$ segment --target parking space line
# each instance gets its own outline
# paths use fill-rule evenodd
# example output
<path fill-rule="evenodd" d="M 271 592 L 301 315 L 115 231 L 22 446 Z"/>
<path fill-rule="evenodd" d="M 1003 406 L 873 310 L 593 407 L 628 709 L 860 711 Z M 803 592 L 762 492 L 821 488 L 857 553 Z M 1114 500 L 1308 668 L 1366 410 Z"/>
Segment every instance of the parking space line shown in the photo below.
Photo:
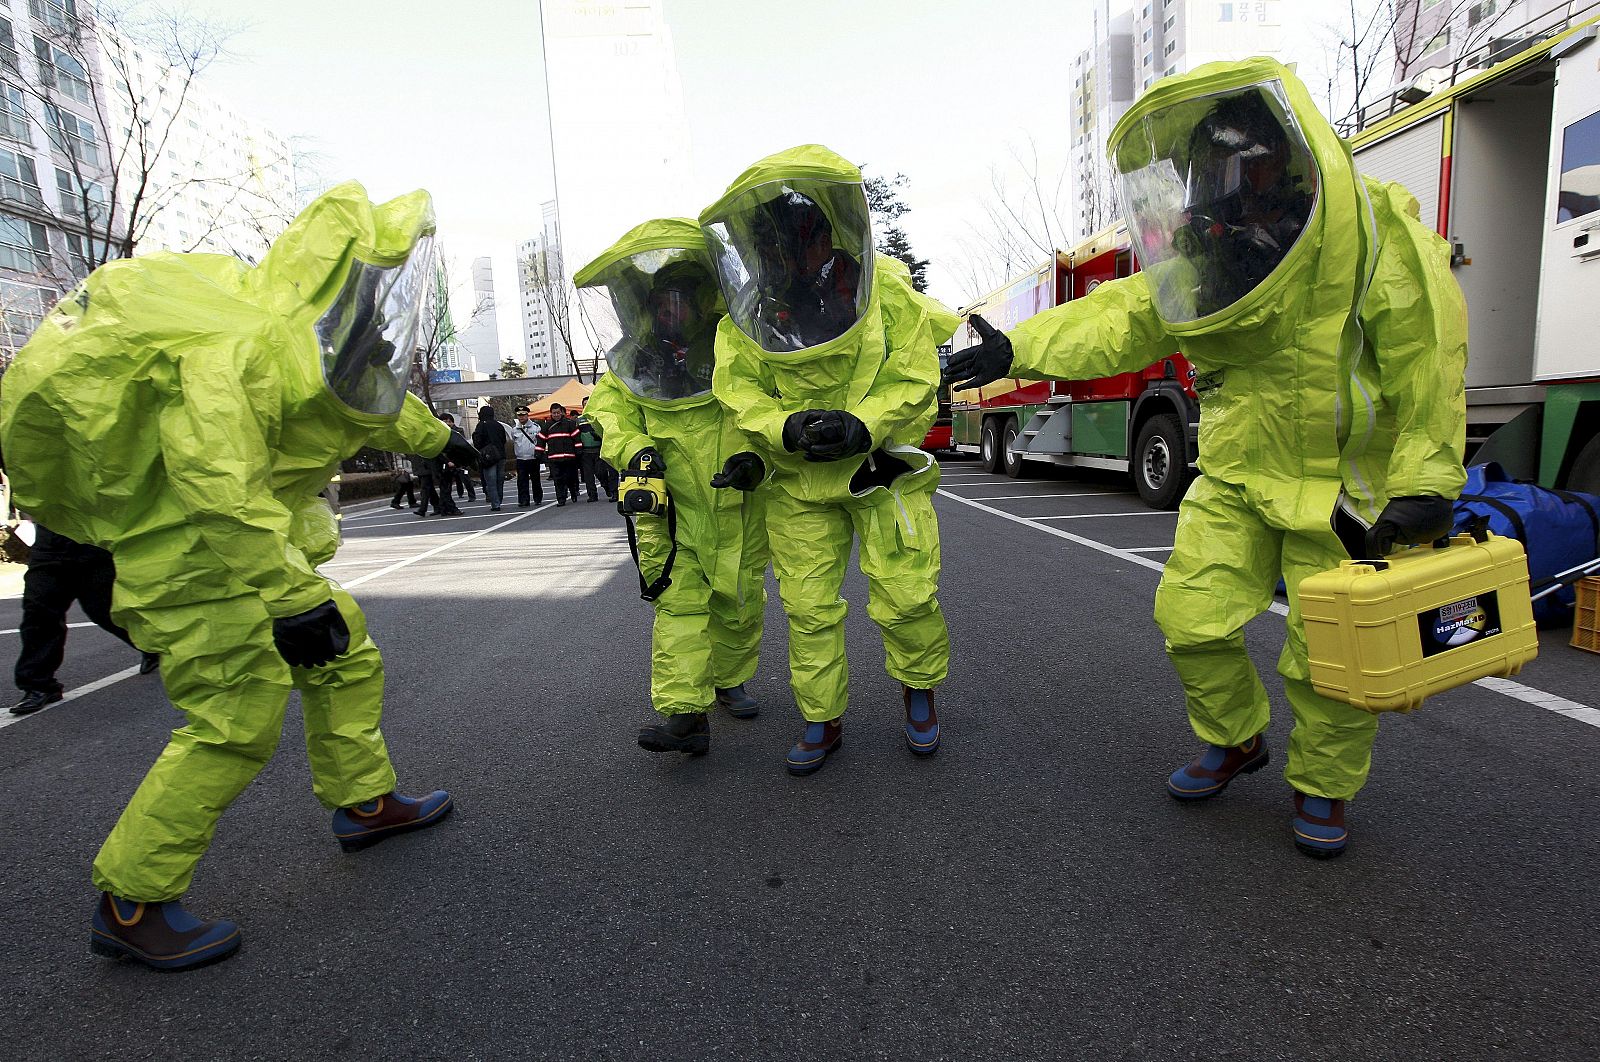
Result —
<path fill-rule="evenodd" d="M 98 625 L 92 622 L 81 622 L 69 623 L 66 625 L 69 629 L 93 627 Z M 0 629 L 0 635 L 21 634 L 21 628 L 14 628 L 12 629 Z"/>
<path fill-rule="evenodd" d="M 1130 563 L 1157 571 L 1164 571 L 1164 565 L 1139 555 L 1144 552 L 1170 551 L 1173 547 L 1146 547 L 1131 549 L 1115 547 L 1038 522 L 1042 519 L 1062 519 L 1048 517 L 1032 518 L 1010 513 L 940 489 L 936 492 L 944 497 L 1011 522 L 1024 525 Z M 1579 722 L 1600 728 L 1600 710 L 1502 678 L 1487 677 L 1475 681 L 1473 685 L 1544 709 Z M 1268 610 L 1281 617 L 1287 617 L 1290 609 L 1282 602 L 1274 600 Z M 1107 514 L 1112 515 L 1142 515 L 1138 514 Z"/>
<path fill-rule="evenodd" d="M 1047 494 L 1022 494 L 981 497 L 970 499 L 976 501 L 1012 500 L 1047 499 L 1088 497 L 1125 496 L 1127 492 L 1117 491 L 1113 492 L 1094 492 Z"/>
<path fill-rule="evenodd" d="M 518 522 L 552 507 L 554 503 L 546 503 L 530 510 L 519 513 L 489 527 L 483 528 L 429 549 L 417 555 L 397 561 L 380 570 L 339 585 L 348 590 L 435 555 Z M 36 718 L 61 705 L 108 687 L 140 673 L 136 665 L 76 688 L 65 694 L 62 700 L 28 715 L 19 716 L 5 715 L 0 717 L 0 729 L 26 719 Z"/>
<path fill-rule="evenodd" d="M 1134 553 L 1147 553 L 1170 552 L 1174 549 L 1174 545 L 1167 545 L 1165 546 L 1142 547 L 1126 548 L 1127 552 Z"/>
<path fill-rule="evenodd" d="M 1052 521 L 1063 520 L 1113 518 L 1122 517 L 1161 516 L 1177 516 L 1176 512 L 1156 510 L 1134 512 L 1078 514 L 1070 515 L 1047 515 L 1028 517 L 1023 518 L 1033 520 L 1048 520 Z"/>

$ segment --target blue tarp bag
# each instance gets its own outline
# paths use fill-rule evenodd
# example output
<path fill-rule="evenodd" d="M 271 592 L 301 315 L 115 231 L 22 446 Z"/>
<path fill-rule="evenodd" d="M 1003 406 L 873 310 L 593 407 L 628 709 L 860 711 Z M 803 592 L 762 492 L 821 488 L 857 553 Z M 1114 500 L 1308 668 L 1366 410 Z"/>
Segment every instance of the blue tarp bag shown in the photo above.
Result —
<path fill-rule="evenodd" d="M 1454 506 L 1457 533 L 1475 518 L 1487 518 L 1492 533 L 1521 540 L 1527 553 L 1532 592 L 1537 595 L 1558 574 L 1600 556 L 1600 496 L 1545 488 L 1532 483 L 1511 481 L 1498 463 L 1469 466 L 1463 492 Z M 1540 624 L 1570 622 L 1575 599 L 1575 589 L 1570 585 L 1535 601 L 1535 618 Z"/>

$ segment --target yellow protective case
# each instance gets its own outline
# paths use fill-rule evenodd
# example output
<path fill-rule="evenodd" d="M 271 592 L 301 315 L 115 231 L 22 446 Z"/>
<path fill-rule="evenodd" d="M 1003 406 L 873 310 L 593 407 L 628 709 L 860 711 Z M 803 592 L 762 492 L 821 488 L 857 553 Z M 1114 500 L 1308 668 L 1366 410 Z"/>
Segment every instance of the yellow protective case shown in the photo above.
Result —
<path fill-rule="evenodd" d="M 1339 568 L 1304 579 L 1298 588 L 1313 686 L 1323 695 L 1371 712 L 1415 710 L 1427 696 L 1489 676 L 1510 676 L 1537 655 L 1538 643 L 1530 596 L 1526 556 L 1521 542 L 1484 533 L 1481 538 L 1458 534 L 1445 546 L 1426 546 L 1402 551 L 1383 562 L 1345 561 Z"/>

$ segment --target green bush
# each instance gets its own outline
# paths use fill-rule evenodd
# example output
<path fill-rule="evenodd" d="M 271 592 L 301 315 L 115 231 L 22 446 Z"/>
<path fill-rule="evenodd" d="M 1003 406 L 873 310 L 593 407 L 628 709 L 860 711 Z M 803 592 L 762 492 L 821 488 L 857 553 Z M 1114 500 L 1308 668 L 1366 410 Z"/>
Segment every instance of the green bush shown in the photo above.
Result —
<path fill-rule="evenodd" d="M 346 472 L 340 474 L 339 489 L 339 498 L 342 505 L 373 498 L 391 496 L 397 486 L 395 471 L 383 471 L 381 472 Z"/>

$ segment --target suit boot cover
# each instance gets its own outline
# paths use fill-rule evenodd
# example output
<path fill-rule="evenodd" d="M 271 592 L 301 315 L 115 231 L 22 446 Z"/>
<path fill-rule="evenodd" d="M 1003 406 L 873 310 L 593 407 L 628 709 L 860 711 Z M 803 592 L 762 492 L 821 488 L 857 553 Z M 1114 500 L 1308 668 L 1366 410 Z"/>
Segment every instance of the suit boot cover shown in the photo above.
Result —
<path fill-rule="evenodd" d="M 729 688 L 716 688 L 716 703 L 735 718 L 744 719 L 753 718 L 759 714 L 759 703 L 747 692 L 742 684 Z"/>
<path fill-rule="evenodd" d="M 931 755 L 938 750 L 940 739 L 940 728 L 934 704 L 933 691 L 903 687 L 903 697 L 905 712 L 905 738 L 908 748 L 915 754 L 921 756 Z"/>
<path fill-rule="evenodd" d="M 151 674 L 159 668 L 161 659 L 159 654 L 151 653 L 143 653 L 139 667 L 139 675 L 146 675 Z"/>
<path fill-rule="evenodd" d="M 1167 789 L 1174 798 L 1181 800 L 1200 800 L 1212 797 L 1222 792 L 1233 778 L 1240 773 L 1253 773 L 1269 763 L 1269 753 L 1262 733 L 1256 735 L 1240 745 L 1228 747 L 1207 744 L 1200 756 L 1171 774 L 1167 781 Z"/>
<path fill-rule="evenodd" d="M 168 971 L 190 969 L 223 959 L 239 948 L 242 938 L 238 925 L 226 920 L 202 921 L 185 910 L 179 901 L 148 903 L 118 898 L 103 891 L 92 920 L 90 947 L 94 953 L 114 958 L 130 958 L 155 969 Z"/>
<path fill-rule="evenodd" d="M 709 751 L 710 733 L 708 714 L 702 711 L 669 715 L 664 722 L 647 725 L 641 728 L 638 740 L 640 747 L 652 752 L 679 752 L 697 756 L 704 755 Z"/>
<path fill-rule="evenodd" d="M 799 739 L 792 747 L 787 756 L 787 768 L 792 775 L 808 775 L 821 768 L 829 755 L 842 746 L 842 717 L 824 722 L 808 722 Z"/>
<path fill-rule="evenodd" d="M 1291 824 L 1295 843 L 1301 852 L 1313 858 L 1326 859 L 1337 857 L 1344 851 L 1348 836 L 1344 814 L 1345 800 L 1306 795 L 1297 791 L 1294 795 L 1295 814 Z"/>
<path fill-rule="evenodd" d="M 443 820 L 453 809 L 453 802 L 447 791 L 440 790 L 420 798 L 405 797 L 392 792 L 361 804 L 335 811 L 332 821 L 333 833 L 345 851 L 359 850 L 401 833 L 434 825 Z"/>

